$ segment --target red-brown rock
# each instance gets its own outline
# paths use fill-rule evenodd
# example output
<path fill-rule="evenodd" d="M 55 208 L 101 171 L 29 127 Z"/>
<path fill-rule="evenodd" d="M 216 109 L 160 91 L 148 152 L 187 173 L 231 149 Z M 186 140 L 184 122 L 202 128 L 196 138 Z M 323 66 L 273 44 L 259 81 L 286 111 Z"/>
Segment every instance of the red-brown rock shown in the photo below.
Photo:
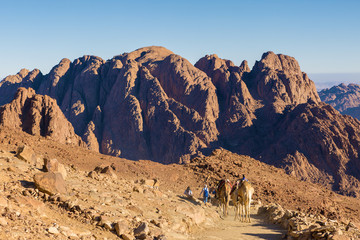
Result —
<path fill-rule="evenodd" d="M 61 143 L 80 145 L 81 144 L 81 140 L 74 132 L 72 125 L 67 120 L 54 99 L 49 97 L 36 94 L 34 90 L 32 89 L 19 88 L 13 101 L 5 105 L 0 108 L 0 122 L 1 126 L 19 128 L 28 133 L 34 135 L 38 135 L 51 138 Z"/>
<path fill-rule="evenodd" d="M 63 179 L 66 179 L 67 175 L 67 172 L 63 164 L 59 163 L 57 159 L 54 159 L 44 158 L 44 164 L 43 169 L 48 172 L 59 173 L 62 175 Z"/>
<path fill-rule="evenodd" d="M 39 173 L 35 174 L 34 179 L 34 181 L 36 188 L 45 193 L 52 195 L 59 193 L 60 194 L 66 194 L 67 192 L 66 188 L 66 184 L 61 174 L 59 173 L 48 172 L 44 173 Z"/>

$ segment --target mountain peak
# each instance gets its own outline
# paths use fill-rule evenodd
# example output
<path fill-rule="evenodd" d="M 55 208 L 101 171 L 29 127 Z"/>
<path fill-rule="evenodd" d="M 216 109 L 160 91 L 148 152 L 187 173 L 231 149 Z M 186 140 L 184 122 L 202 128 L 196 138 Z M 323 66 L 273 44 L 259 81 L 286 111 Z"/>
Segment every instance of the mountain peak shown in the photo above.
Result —
<path fill-rule="evenodd" d="M 263 54 L 261 59 L 260 62 L 257 62 L 260 68 L 268 68 L 277 71 L 292 72 L 290 73 L 300 74 L 301 72 L 300 67 L 296 59 L 293 57 L 287 55 L 279 54 L 275 54 L 274 52 L 270 51 Z"/>
<path fill-rule="evenodd" d="M 160 61 L 164 59 L 170 55 L 174 54 L 173 52 L 169 50 L 164 47 L 158 46 L 151 46 L 147 47 L 143 47 L 129 53 L 124 53 L 122 56 L 127 60 L 134 60 L 140 63 L 143 63 L 151 61 Z"/>

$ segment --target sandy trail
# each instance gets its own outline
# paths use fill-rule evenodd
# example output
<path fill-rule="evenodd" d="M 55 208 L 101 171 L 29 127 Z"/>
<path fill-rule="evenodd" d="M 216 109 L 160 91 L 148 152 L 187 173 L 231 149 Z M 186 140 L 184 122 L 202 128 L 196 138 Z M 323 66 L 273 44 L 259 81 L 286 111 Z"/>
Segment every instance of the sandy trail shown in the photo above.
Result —
<path fill-rule="evenodd" d="M 229 209 L 229 215 L 223 220 L 219 221 L 216 228 L 210 228 L 200 232 L 196 233 L 188 239 L 195 240 L 201 240 L 205 239 L 214 240 L 257 240 L 262 239 L 273 240 L 277 240 L 282 239 L 282 236 L 286 231 L 277 225 L 266 223 L 264 219 L 253 211 L 251 215 L 252 223 L 243 223 L 238 221 L 234 221 L 234 214 L 233 209 Z"/>

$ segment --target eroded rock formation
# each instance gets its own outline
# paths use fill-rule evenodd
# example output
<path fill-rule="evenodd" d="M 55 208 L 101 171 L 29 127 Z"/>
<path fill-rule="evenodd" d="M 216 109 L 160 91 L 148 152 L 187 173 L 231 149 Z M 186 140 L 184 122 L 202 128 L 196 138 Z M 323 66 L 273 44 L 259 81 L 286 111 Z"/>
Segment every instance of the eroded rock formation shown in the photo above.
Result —
<path fill-rule="evenodd" d="M 82 143 L 80 137 L 76 135 L 70 122 L 66 118 L 58 106 L 55 100 L 47 96 L 36 94 L 34 90 L 30 88 L 27 89 L 23 88 L 19 88 L 15 96 L 14 100 L 7 104 L 3 105 L 0 109 L 0 125 L 2 126 L 20 129 L 32 135 L 39 135 L 51 138 L 59 142 L 68 144 L 81 145 Z"/>
<path fill-rule="evenodd" d="M 251 70 L 245 60 L 238 66 L 228 60 L 221 59 L 216 55 L 207 55 L 193 65 L 185 59 L 162 47 L 147 47 L 117 56 L 107 61 L 95 56 L 85 56 L 74 61 L 64 59 L 45 76 L 36 70 L 31 74 L 23 69 L 18 75 L 6 78 L 1 84 L 0 92 L 5 91 L 8 95 L 22 84 L 34 88 L 37 93 L 48 95 L 56 100 L 65 116 L 90 149 L 107 154 L 136 160 L 141 159 L 149 159 L 163 163 L 188 162 L 190 158 L 219 146 L 226 148 L 238 153 L 246 154 L 272 164 L 285 168 L 288 172 L 301 178 L 321 183 L 347 194 L 357 196 L 360 192 L 359 150 L 360 122 L 350 117 L 343 116 L 330 106 L 321 102 L 313 82 L 301 70 L 297 61 L 292 57 L 271 52 L 264 53 Z M 20 119 L 9 116 L 10 121 L 22 126 Z M 27 131 L 31 133 L 38 131 L 36 126 Z M 5 103 L 9 101 L 7 95 L 0 100 Z"/>

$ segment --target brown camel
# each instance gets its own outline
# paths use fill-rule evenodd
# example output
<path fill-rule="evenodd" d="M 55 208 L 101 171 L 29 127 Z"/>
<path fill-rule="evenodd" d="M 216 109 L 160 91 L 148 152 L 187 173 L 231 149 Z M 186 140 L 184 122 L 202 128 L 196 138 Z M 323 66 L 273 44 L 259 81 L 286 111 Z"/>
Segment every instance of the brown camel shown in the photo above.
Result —
<path fill-rule="evenodd" d="M 240 220 L 246 222 L 251 222 L 250 215 L 250 207 L 252 196 L 254 192 L 254 189 L 248 181 L 243 181 L 238 191 L 238 196 L 241 200 L 240 204 L 242 205 L 242 208 L 240 212 Z"/>
<path fill-rule="evenodd" d="M 230 195 L 232 201 L 235 208 L 235 213 L 234 220 L 236 220 L 239 215 L 239 221 L 240 219 L 240 212 L 242 209 L 242 202 L 243 202 L 239 195 L 239 189 L 241 185 L 241 181 L 239 179 L 234 185 L 231 190 Z"/>
<path fill-rule="evenodd" d="M 227 216 L 228 212 L 228 207 L 230 198 L 231 184 L 229 180 L 227 179 L 225 180 L 221 180 L 218 185 L 216 192 L 216 196 L 220 203 L 220 208 L 224 209 L 223 210 L 223 215 L 226 216 Z"/>

